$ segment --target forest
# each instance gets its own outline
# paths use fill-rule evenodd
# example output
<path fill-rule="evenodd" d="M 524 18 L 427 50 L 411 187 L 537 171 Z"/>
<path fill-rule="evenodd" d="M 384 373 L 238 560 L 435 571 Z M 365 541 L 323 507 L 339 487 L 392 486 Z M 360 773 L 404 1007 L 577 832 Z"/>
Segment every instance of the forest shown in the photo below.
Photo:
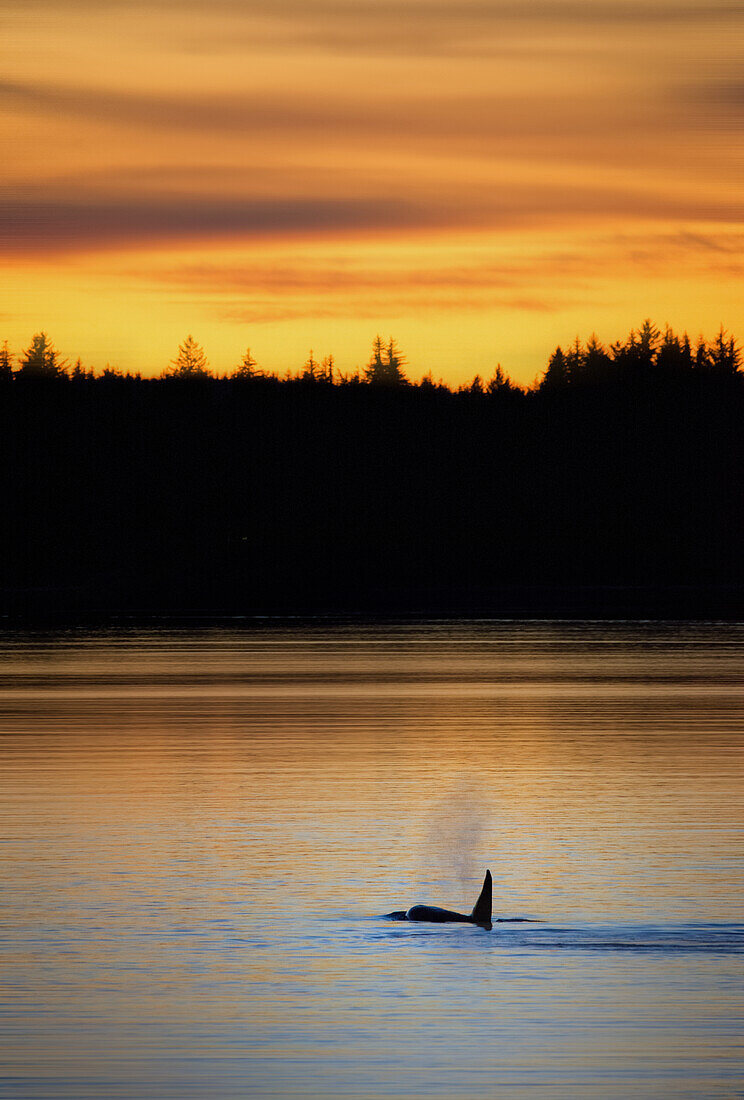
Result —
<path fill-rule="evenodd" d="M 555 350 L 538 381 L 528 390 L 513 383 L 501 368 L 454 390 L 428 376 L 411 383 L 397 342 L 376 337 L 365 368 L 344 376 L 329 357 L 281 378 L 261 368 L 248 350 L 230 375 L 215 377 L 199 344 L 189 336 L 159 377 L 147 378 L 109 368 L 98 374 L 64 361 L 44 332 L 15 358 L 6 343 L 0 351 L 0 441 L 3 510 L 0 615 L 26 621 L 112 615 L 481 615 L 582 617 L 740 617 L 744 610 L 744 376 L 738 343 L 722 329 L 712 341 L 690 339 L 646 321 L 623 341 L 605 348 L 596 337 Z"/>

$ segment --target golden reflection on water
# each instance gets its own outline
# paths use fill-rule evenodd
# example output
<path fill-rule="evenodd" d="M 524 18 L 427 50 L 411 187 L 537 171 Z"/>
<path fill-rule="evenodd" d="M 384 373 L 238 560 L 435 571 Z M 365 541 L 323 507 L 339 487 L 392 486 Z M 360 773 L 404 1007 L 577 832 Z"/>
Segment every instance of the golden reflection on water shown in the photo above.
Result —
<path fill-rule="evenodd" d="M 543 1086 L 567 1096 L 583 1074 L 582 1095 L 622 1096 L 618 1066 L 631 1065 L 639 1095 L 721 1095 L 733 1062 L 727 1024 L 741 1007 L 730 935 L 718 926 L 742 920 L 744 629 L 737 626 L 463 623 L 29 635 L 6 638 L 0 667 L 1 769 L 7 1003 L 21 1002 L 6 1053 L 18 1081 L 7 1095 L 128 1095 L 206 1095 L 398 1095 L 397 1088 L 466 1096 L 498 1079 L 515 1089 Z M 494 871 L 496 915 L 541 917 L 546 926 L 503 925 L 488 939 L 468 940 L 463 929 L 390 926 L 378 915 L 421 899 L 470 908 L 486 865 Z M 706 1069 L 707 1093 L 693 1091 L 692 1054 Z M 561 950 L 560 929 L 585 929 L 571 950 Z M 415 1052 L 432 1041 L 439 1051 L 431 1064 Z M 709 946 L 715 935 L 727 946 L 721 959 Z M 636 929 L 654 925 L 651 948 Z"/>

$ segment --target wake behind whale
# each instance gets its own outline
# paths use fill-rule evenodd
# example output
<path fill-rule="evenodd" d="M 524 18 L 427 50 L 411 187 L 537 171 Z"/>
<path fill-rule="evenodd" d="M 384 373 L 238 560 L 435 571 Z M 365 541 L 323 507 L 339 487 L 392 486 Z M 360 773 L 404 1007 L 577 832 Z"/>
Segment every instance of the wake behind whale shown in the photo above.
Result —
<path fill-rule="evenodd" d="M 410 921 L 443 923 L 448 922 L 471 923 L 490 931 L 492 927 L 492 879 L 490 871 L 487 869 L 480 894 L 470 914 L 463 914 L 435 906 L 424 904 L 417 904 L 405 911 L 395 911 L 387 915 L 391 919 L 403 921 Z"/>

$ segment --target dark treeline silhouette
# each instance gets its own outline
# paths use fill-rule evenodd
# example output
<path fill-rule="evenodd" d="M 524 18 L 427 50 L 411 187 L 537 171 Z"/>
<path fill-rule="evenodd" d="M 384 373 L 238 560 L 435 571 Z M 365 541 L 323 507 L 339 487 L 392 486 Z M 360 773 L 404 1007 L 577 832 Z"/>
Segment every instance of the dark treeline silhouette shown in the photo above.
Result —
<path fill-rule="evenodd" d="M 0 396 L 3 522 L 1 587 L 3 613 L 18 617 L 106 612 L 475 614 L 618 615 L 740 615 L 744 610 L 744 382 L 737 343 L 722 330 L 712 342 L 692 341 L 646 322 L 624 342 L 604 348 L 596 338 L 554 351 L 543 377 L 529 391 L 512 384 L 501 368 L 454 391 L 430 376 L 411 384 L 397 343 L 376 338 L 366 369 L 344 376 L 330 356 L 317 363 L 312 353 L 297 374 L 280 378 L 260 368 L 249 349 L 230 376 L 215 378 L 199 343 L 189 336 L 160 378 L 149 379 L 108 368 L 100 375 L 64 362 L 44 332 L 15 360 L 6 344 L 0 351 Z"/>

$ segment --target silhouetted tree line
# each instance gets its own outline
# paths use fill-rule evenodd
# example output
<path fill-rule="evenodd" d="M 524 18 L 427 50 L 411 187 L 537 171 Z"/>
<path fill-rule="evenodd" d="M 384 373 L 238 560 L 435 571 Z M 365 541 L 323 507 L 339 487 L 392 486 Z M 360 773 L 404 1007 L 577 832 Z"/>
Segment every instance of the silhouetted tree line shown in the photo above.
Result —
<path fill-rule="evenodd" d="M 632 331 L 626 341 L 613 344 L 606 349 L 593 334 L 585 348 L 577 339 L 566 352 L 559 346 L 551 357 L 540 387 L 544 390 L 561 390 L 571 387 L 632 383 L 635 378 L 646 376 L 671 380 L 697 372 L 710 372 L 722 375 L 735 375 L 741 364 L 741 353 L 734 337 L 721 328 L 714 341 L 708 345 L 701 335 L 693 346 L 687 333 L 680 337 L 668 326 L 663 334 L 650 320 L 646 320 L 637 331 Z"/>
<path fill-rule="evenodd" d="M 693 345 L 687 333 L 680 337 L 668 325 L 663 334 L 649 319 L 636 330 L 632 330 L 627 339 L 605 348 L 593 333 L 585 347 L 578 339 L 565 351 L 559 346 L 551 356 L 546 371 L 534 388 L 540 392 L 610 384 L 626 384 L 643 375 L 672 378 L 695 372 L 713 372 L 721 375 L 737 373 L 741 365 L 741 351 L 734 337 L 721 328 L 713 342 L 707 343 L 701 335 Z M 346 374 L 338 372 L 332 355 L 317 363 L 312 350 L 300 371 L 280 376 L 260 368 L 249 347 L 234 370 L 221 378 L 242 381 L 262 380 L 319 382 L 338 385 L 366 383 L 393 387 L 411 385 L 404 372 L 406 360 L 393 337 L 386 344 L 378 334 L 373 341 L 371 358 L 362 371 Z M 6 339 L 0 350 L 0 381 L 15 378 L 67 378 L 77 381 L 115 378 L 142 379 L 141 373 L 124 373 L 108 366 L 98 375 L 84 368 L 79 358 L 71 369 L 43 331 L 34 336 L 29 347 L 18 359 L 16 367 Z M 214 379 L 204 350 L 191 334 L 179 347 L 177 355 L 160 374 L 161 379 Z M 470 382 L 459 387 L 457 392 L 479 395 L 518 389 L 498 364 L 491 379 L 485 383 L 478 374 Z M 423 389 L 449 389 L 441 380 L 436 384 L 430 372 L 417 384 Z"/>
<path fill-rule="evenodd" d="M 646 322 L 623 342 L 604 348 L 596 338 L 554 352 L 543 377 L 528 391 L 513 384 L 499 366 L 487 382 L 478 377 L 454 391 L 428 375 L 415 384 L 406 379 L 404 357 L 394 340 L 375 339 L 367 367 L 345 376 L 329 356 L 318 362 L 312 352 L 297 373 L 281 378 L 260 368 L 249 349 L 230 376 L 215 378 L 200 345 L 189 336 L 159 379 L 149 379 L 108 368 L 100 375 L 64 361 L 44 332 L 15 360 L 6 344 L 0 351 L 0 474 L 4 516 L 0 584 L 4 609 L 12 614 L 77 613 L 99 609 L 265 613 L 348 611 L 399 613 L 742 613 L 744 585 L 744 382 L 738 345 L 722 330 L 712 342 L 690 340 Z"/>
<path fill-rule="evenodd" d="M 357 384 L 363 381 L 383 385 L 408 385 L 403 368 L 405 360 L 392 337 L 386 344 L 379 335 L 374 339 L 371 359 L 362 372 L 358 370 L 350 375 L 341 374 L 336 368 L 333 356 L 327 356 L 318 364 L 312 350 L 302 368 L 294 375 L 290 371 L 281 380 L 276 373 L 262 370 L 248 348 L 236 368 L 229 374 L 221 377 L 241 381 L 270 379 L 276 382 L 298 380 L 331 384 Z M 76 381 L 92 380 L 97 377 L 109 380 L 115 378 L 142 379 L 141 373 L 124 373 L 108 366 L 98 375 L 84 368 L 79 358 L 70 370 L 68 362 L 63 360 L 46 333 L 42 331 L 34 336 L 30 346 L 19 358 L 15 370 L 13 366 L 14 360 L 6 340 L 0 349 L 0 379 L 24 378 L 69 379 Z M 179 347 L 177 355 L 159 375 L 160 379 L 201 380 L 215 377 L 202 347 L 190 333 Z M 430 376 L 426 382 L 434 384 Z"/>

